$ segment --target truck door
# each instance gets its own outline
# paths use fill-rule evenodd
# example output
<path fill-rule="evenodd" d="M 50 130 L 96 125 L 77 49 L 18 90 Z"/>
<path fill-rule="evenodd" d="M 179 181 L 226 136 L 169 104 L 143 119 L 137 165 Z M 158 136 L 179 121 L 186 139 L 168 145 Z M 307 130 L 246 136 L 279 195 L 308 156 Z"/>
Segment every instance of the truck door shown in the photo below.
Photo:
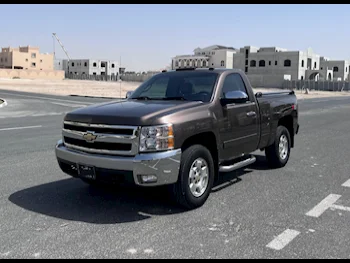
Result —
<path fill-rule="evenodd" d="M 258 106 L 256 105 L 255 98 L 251 96 L 247 90 L 243 80 L 239 73 L 232 73 L 227 75 L 224 81 L 220 96 L 224 98 L 226 93 L 232 91 L 241 91 L 248 95 L 247 102 L 227 104 L 222 107 L 223 120 L 220 126 L 220 137 L 223 149 L 223 154 L 222 158 L 229 159 L 237 157 L 244 153 L 250 153 L 256 150 L 259 142 L 259 117 Z"/>

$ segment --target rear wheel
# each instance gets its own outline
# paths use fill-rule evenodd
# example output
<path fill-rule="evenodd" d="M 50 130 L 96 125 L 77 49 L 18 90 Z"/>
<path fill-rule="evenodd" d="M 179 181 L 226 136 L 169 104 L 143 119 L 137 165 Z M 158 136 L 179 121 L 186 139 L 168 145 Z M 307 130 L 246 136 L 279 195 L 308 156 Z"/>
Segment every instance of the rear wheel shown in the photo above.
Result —
<path fill-rule="evenodd" d="M 275 168 L 279 168 L 284 167 L 287 163 L 289 159 L 291 146 L 291 141 L 290 134 L 287 128 L 283 126 L 278 126 L 276 131 L 275 140 L 273 144 L 266 148 L 265 152 L 266 156 L 269 166 Z"/>
<path fill-rule="evenodd" d="M 172 193 L 177 203 L 189 209 L 193 209 L 202 206 L 206 201 L 210 194 L 213 185 L 215 172 L 213 159 L 209 150 L 205 147 L 201 145 L 193 145 L 186 149 L 183 153 L 181 158 L 181 162 L 178 181 L 172 187 Z"/>

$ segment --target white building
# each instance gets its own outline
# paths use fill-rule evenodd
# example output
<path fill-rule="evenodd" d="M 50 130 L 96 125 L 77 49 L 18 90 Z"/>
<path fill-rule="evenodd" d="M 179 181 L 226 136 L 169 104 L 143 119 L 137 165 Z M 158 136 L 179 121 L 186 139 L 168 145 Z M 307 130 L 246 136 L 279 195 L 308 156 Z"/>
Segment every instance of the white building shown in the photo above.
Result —
<path fill-rule="evenodd" d="M 119 66 L 117 61 L 109 60 L 105 60 L 83 59 L 74 59 L 69 61 L 67 60 L 56 60 L 54 63 L 55 67 L 59 68 L 64 71 L 68 74 L 81 75 L 98 75 L 117 76 L 119 73 Z"/>
<path fill-rule="evenodd" d="M 191 67 L 204 68 L 210 67 L 219 68 L 233 68 L 233 56 L 236 52 L 235 48 L 218 45 L 214 45 L 204 48 L 196 48 L 193 55 L 183 55 L 177 56 L 172 59 L 172 69 Z"/>
<path fill-rule="evenodd" d="M 329 60 L 317 54 L 310 48 L 305 51 L 291 51 L 277 47 L 260 47 L 246 46 L 238 50 L 232 47 L 227 47 L 219 45 L 214 45 L 204 48 L 196 48 L 193 55 L 182 55 L 172 58 L 172 69 L 191 67 L 210 68 L 236 68 L 240 69 L 246 73 L 251 83 L 255 87 L 281 87 L 284 80 L 349 80 L 350 66 L 350 62 L 345 60 L 341 61 Z"/>
<path fill-rule="evenodd" d="M 320 69 L 323 70 L 329 70 L 333 71 L 333 79 L 341 81 L 348 80 L 350 79 L 349 75 L 350 71 L 350 65 L 349 61 L 343 60 L 329 60 L 331 59 L 325 57 L 321 57 L 320 60 Z"/>
<path fill-rule="evenodd" d="M 305 79 L 306 71 L 309 70 L 318 70 L 320 65 L 320 56 L 316 54 L 310 49 L 306 51 L 290 51 L 277 47 L 264 47 L 260 48 L 249 46 L 247 46 L 240 49 L 240 52 L 234 56 L 234 67 L 243 70 L 248 75 L 262 75 L 272 77 L 278 77 L 292 80 Z"/>

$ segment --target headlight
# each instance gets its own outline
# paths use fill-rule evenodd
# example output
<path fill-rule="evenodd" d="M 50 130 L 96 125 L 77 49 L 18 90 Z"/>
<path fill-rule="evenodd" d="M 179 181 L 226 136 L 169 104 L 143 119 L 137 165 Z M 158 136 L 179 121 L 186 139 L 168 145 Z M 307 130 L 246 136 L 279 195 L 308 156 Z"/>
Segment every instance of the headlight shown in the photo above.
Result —
<path fill-rule="evenodd" d="M 170 123 L 165 125 L 142 127 L 141 131 L 140 140 L 139 151 L 142 152 L 160 151 L 169 150 L 174 148 L 174 144 L 173 127 Z"/>

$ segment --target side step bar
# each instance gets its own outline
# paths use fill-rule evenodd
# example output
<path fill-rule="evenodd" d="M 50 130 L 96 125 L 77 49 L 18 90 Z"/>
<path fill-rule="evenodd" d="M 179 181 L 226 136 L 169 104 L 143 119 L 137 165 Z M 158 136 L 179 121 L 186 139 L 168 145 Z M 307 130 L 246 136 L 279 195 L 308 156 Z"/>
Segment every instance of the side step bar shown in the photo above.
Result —
<path fill-rule="evenodd" d="M 241 168 L 249 165 L 255 162 L 256 161 L 256 157 L 254 156 L 250 156 L 249 158 L 239 162 L 235 163 L 231 165 L 225 166 L 220 166 L 219 168 L 219 172 L 230 172 Z"/>

